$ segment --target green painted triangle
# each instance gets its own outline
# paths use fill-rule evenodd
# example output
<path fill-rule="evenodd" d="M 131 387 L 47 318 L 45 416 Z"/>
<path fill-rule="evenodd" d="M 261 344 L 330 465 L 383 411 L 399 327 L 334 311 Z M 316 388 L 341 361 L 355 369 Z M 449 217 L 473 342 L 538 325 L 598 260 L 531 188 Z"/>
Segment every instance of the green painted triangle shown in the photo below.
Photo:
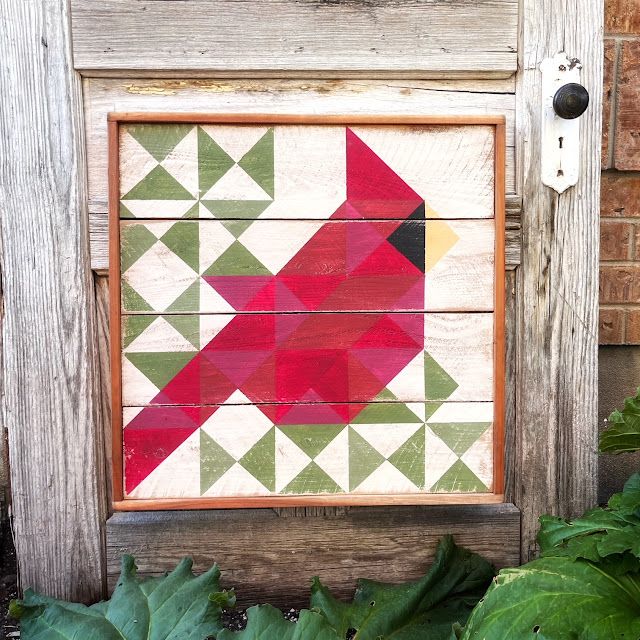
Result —
<path fill-rule="evenodd" d="M 235 463 L 235 459 L 229 454 L 205 432 L 201 428 L 200 433 L 200 491 L 202 495 L 206 491 L 230 469 Z"/>
<path fill-rule="evenodd" d="M 445 400 L 457 389 L 458 385 L 452 377 L 425 351 L 425 398 L 428 400 Z"/>
<path fill-rule="evenodd" d="M 128 315 L 123 317 L 123 333 L 122 337 L 123 347 L 126 348 L 140 335 L 149 327 L 158 316 L 156 315 Z"/>
<path fill-rule="evenodd" d="M 273 129 L 269 129 L 264 135 L 240 160 L 238 164 L 260 187 L 273 198 L 274 196 L 274 134 Z"/>
<path fill-rule="evenodd" d="M 342 492 L 341 487 L 324 471 L 314 462 L 311 462 L 298 476 L 283 489 L 282 493 L 308 494 L 335 493 Z"/>
<path fill-rule="evenodd" d="M 148 302 L 144 300 L 140 294 L 136 291 L 123 279 L 121 282 L 121 293 L 123 309 L 127 311 L 155 311 Z"/>
<path fill-rule="evenodd" d="M 199 183 L 200 196 L 204 195 L 235 163 L 233 159 L 216 143 L 202 127 L 198 127 L 198 161 Z"/>
<path fill-rule="evenodd" d="M 126 130 L 134 138 L 160 163 L 189 132 L 193 127 L 193 125 L 184 125 L 176 124 L 172 125 L 164 124 L 136 124 L 127 126 Z"/>
<path fill-rule="evenodd" d="M 279 426 L 278 428 L 311 458 L 315 458 L 332 441 L 345 428 L 345 425 L 317 425 L 295 425 Z"/>
<path fill-rule="evenodd" d="M 196 219 L 200 217 L 200 209 L 199 202 L 197 202 L 181 217 L 188 219 Z"/>
<path fill-rule="evenodd" d="M 271 428 L 239 461 L 244 468 L 270 491 L 275 491 L 275 428 Z"/>
<path fill-rule="evenodd" d="M 388 461 L 400 471 L 412 482 L 419 488 L 423 488 L 425 480 L 425 429 L 422 425 L 414 435 L 413 435 L 388 458 Z"/>
<path fill-rule="evenodd" d="M 240 242 L 236 241 L 203 273 L 204 276 L 237 275 L 271 275 L 271 272 L 252 254 Z"/>
<path fill-rule="evenodd" d="M 158 165 L 153 169 L 136 185 L 122 198 L 129 200 L 193 200 L 193 195 L 188 191 L 162 166 Z"/>
<path fill-rule="evenodd" d="M 491 425 L 491 423 L 472 422 L 474 423 L 429 423 L 429 428 L 459 457 L 465 453 Z"/>
<path fill-rule="evenodd" d="M 384 457 L 353 429 L 349 427 L 349 482 L 350 490 L 354 489 L 358 486 L 385 461 Z"/>
<path fill-rule="evenodd" d="M 399 399 L 387 388 L 385 388 L 375 396 L 374 401 L 396 401 Z"/>
<path fill-rule="evenodd" d="M 177 222 L 171 226 L 167 232 L 160 239 L 163 244 L 195 271 L 199 272 L 199 224 L 194 222 Z"/>
<path fill-rule="evenodd" d="M 163 316 L 164 320 L 170 324 L 174 328 L 189 342 L 197 349 L 199 349 L 200 337 L 200 315 L 169 315 Z"/>
<path fill-rule="evenodd" d="M 424 402 L 425 410 L 425 420 L 428 420 L 437 410 L 443 403 L 443 402 L 434 401 Z"/>
<path fill-rule="evenodd" d="M 253 224 L 254 220 L 227 220 L 222 222 L 222 224 L 229 232 L 233 234 L 235 238 L 238 238 L 247 228 Z"/>
<path fill-rule="evenodd" d="M 403 403 L 388 403 L 372 403 L 367 405 L 356 417 L 352 422 L 354 424 L 386 424 L 409 423 L 419 423 L 423 422 L 420 418 Z"/>
<path fill-rule="evenodd" d="M 120 204 L 120 218 L 128 219 L 130 218 L 134 218 L 136 217 L 121 201 Z"/>
<path fill-rule="evenodd" d="M 487 492 L 488 488 L 460 459 L 453 464 L 429 491 L 436 492 L 452 493 L 457 492 L 465 493 L 482 492 Z"/>
<path fill-rule="evenodd" d="M 217 218 L 222 219 L 256 219 L 273 201 L 233 200 L 201 200 L 202 204 Z"/>
<path fill-rule="evenodd" d="M 198 312 L 200 307 L 200 280 L 198 279 L 185 290 L 166 310 L 168 312 Z"/>
<path fill-rule="evenodd" d="M 153 383 L 158 389 L 162 389 L 180 371 L 197 355 L 197 352 L 138 352 L 136 353 L 125 353 L 125 357 Z"/>
<path fill-rule="evenodd" d="M 145 225 L 139 224 L 125 224 L 121 225 L 121 269 L 123 273 L 131 266 L 155 244 L 157 240 L 153 233 L 150 232 Z"/>

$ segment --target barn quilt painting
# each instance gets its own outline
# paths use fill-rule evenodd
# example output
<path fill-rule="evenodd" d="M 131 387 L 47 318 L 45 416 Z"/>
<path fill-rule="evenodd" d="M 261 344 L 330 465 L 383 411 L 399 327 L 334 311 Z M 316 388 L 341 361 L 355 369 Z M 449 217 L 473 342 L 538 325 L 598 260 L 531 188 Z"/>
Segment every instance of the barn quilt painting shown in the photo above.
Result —
<path fill-rule="evenodd" d="M 197 124 L 141 122 L 119 125 L 119 227 L 120 371 L 122 447 L 124 499 L 211 499 L 292 496 L 339 496 L 357 503 L 369 496 L 421 496 L 433 494 L 490 494 L 494 492 L 495 382 L 495 127 L 488 125 L 318 124 Z"/>

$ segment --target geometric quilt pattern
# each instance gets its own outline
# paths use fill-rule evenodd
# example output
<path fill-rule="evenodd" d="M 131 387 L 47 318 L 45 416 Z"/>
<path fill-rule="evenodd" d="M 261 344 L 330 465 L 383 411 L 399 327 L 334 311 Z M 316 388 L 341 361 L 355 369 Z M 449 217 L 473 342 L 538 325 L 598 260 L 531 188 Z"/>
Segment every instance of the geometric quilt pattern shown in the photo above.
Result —
<path fill-rule="evenodd" d="M 433 153 L 432 128 L 416 127 L 400 130 L 393 145 L 386 144 L 394 127 L 301 126 L 134 124 L 120 127 L 120 242 L 124 488 L 128 499 L 337 494 L 362 495 L 492 492 L 493 478 L 493 329 L 494 221 L 472 209 L 440 218 L 418 173 L 407 169 L 407 155 L 422 163 L 421 148 Z M 479 185 L 478 202 L 487 196 Z"/>

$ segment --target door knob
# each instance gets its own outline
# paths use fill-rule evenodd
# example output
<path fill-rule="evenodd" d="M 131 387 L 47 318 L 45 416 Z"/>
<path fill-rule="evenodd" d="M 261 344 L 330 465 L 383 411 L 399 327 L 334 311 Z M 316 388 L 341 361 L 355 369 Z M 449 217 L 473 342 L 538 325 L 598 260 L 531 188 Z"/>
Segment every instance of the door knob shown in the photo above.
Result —
<path fill-rule="evenodd" d="M 589 103 L 589 94 L 585 87 L 577 83 L 574 82 L 565 84 L 558 89 L 554 95 L 553 100 L 553 109 L 558 117 L 568 120 L 575 119 L 583 114 L 587 108 Z"/>

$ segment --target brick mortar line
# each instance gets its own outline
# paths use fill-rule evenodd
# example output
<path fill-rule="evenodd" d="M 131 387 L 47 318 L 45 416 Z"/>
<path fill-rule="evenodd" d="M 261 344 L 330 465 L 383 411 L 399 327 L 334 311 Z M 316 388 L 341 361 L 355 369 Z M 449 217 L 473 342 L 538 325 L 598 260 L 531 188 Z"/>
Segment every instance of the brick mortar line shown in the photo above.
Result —
<path fill-rule="evenodd" d="M 640 216 L 618 216 L 614 215 L 600 214 L 600 223 L 615 222 L 621 222 L 634 224 L 640 224 Z"/>

